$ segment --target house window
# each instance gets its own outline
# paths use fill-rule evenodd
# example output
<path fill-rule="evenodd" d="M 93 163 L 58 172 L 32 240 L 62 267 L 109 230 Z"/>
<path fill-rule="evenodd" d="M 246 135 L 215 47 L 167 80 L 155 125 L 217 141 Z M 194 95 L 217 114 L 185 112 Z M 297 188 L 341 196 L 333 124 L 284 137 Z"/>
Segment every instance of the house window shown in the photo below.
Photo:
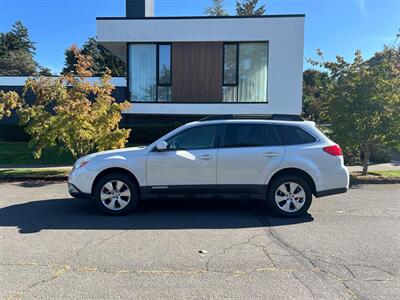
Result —
<path fill-rule="evenodd" d="M 130 100 L 134 102 L 171 102 L 171 44 L 153 44 L 147 43 L 145 44 L 129 44 L 129 84 Z"/>
<path fill-rule="evenodd" d="M 158 91 L 157 98 L 159 102 L 171 102 L 171 84 L 172 80 L 171 67 L 171 44 L 159 44 L 158 47 L 158 76 L 157 74 L 158 80 L 157 84 L 158 86 Z"/>
<path fill-rule="evenodd" d="M 238 44 L 228 44 L 228 43 L 224 45 L 224 85 L 228 86 L 231 85 L 237 85 L 237 56 Z"/>
<path fill-rule="evenodd" d="M 225 43 L 224 48 L 224 65 L 223 102 L 267 102 L 267 81 L 268 59 L 268 43 L 264 42 L 247 42 L 245 43 Z"/>

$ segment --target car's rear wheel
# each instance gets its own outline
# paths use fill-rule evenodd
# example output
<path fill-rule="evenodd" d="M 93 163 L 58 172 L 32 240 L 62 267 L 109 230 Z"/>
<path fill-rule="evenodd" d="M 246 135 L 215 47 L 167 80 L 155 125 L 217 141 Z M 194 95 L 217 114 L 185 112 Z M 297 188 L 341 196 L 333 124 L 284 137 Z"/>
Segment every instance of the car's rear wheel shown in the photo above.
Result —
<path fill-rule="evenodd" d="M 296 175 L 285 175 L 275 179 L 271 184 L 268 190 L 267 201 L 269 208 L 277 215 L 285 217 L 298 217 L 306 214 L 312 202 L 312 192 L 310 186 L 303 178 Z"/>
<path fill-rule="evenodd" d="M 137 186 L 130 177 L 123 174 L 113 173 L 105 176 L 98 181 L 94 190 L 94 199 L 97 207 L 104 212 L 111 215 L 124 215 L 134 210 L 137 206 L 140 198 L 139 191 Z"/>

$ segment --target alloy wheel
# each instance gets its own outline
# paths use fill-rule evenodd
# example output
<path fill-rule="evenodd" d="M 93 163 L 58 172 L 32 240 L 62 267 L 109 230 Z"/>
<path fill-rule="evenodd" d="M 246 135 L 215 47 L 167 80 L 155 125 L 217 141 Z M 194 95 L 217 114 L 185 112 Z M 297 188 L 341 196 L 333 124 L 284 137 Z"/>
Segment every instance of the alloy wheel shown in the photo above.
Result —
<path fill-rule="evenodd" d="M 131 192 L 127 184 L 122 181 L 118 180 L 113 180 L 104 184 L 101 190 L 100 198 L 104 206 L 109 209 L 115 211 L 121 210 L 127 206 L 131 199 Z"/>
<path fill-rule="evenodd" d="M 275 201 L 278 207 L 282 210 L 289 213 L 293 213 L 298 211 L 304 206 L 306 198 L 306 194 L 303 187 L 299 184 L 295 182 L 285 182 L 278 187 L 275 193 Z"/>

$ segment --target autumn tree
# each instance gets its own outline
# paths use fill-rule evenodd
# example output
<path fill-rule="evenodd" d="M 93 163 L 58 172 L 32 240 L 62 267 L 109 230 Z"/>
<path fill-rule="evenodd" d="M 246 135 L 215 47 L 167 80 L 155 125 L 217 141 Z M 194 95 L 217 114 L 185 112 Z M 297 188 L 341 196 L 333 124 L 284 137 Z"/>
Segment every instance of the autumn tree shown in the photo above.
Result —
<path fill-rule="evenodd" d="M 236 3 L 236 12 L 238 16 L 249 16 L 260 15 L 264 15 L 266 10 L 264 5 L 257 7 L 258 5 L 259 0 L 237 0 Z"/>
<path fill-rule="evenodd" d="M 227 16 L 228 14 L 224 7 L 224 0 L 212 0 L 212 5 L 209 7 L 205 8 L 205 14 L 211 16 Z"/>
<path fill-rule="evenodd" d="M 5 92 L 1 90 L 0 91 L 0 121 L 3 117 L 7 117 L 11 116 L 12 111 L 19 107 L 21 103 L 21 99 L 17 93 L 13 91 Z"/>
<path fill-rule="evenodd" d="M 347 62 L 343 57 L 337 56 L 336 61 L 325 61 L 321 52 L 319 52 L 320 60 L 311 62 L 327 71 L 331 79 L 329 84 L 320 89 L 322 95 L 327 101 L 327 117 L 333 132 L 333 139 L 343 146 L 346 151 L 356 150 L 362 152 L 363 162 L 363 175 L 367 174 L 369 157 L 372 148 L 377 144 L 400 145 L 400 54 L 397 48 L 391 47 L 386 47 L 368 60 L 364 60 L 360 51 L 356 52 L 353 62 Z"/>
<path fill-rule="evenodd" d="M 84 55 L 92 57 L 92 64 L 90 70 L 94 76 L 102 76 L 108 68 L 111 72 L 111 76 L 126 76 L 126 65 L 121 59 L 117 57 L 104 47 L 103 45 L 99 44 L 95 38 L 89 38 L 82 48 L 80 53 Z M 65 50 L 65 65 L 62 72 L 64 74 L 71 73 L 71 72 L 76 74 L 76 66 L 78 58 L 76 57 L 76 53 L 70 49 Z"/>
<path fill-rule="evenodd" d="M 50 78 L 41 76 L 28 79 L 25 86 L 25 93 L 30 90 L 35 96 L 35 102 L 31 105 L 25 104 L 19 111 L 21 122 L 25 127 L 26 132 L 32 137 L 30 143 L 35 149 L 34 156 L 39 159 L 44 148 L 58 146 L 69 151 L 74 157 L 78 158 L 91 152 L 124 147 L 131 130 L 118 128 L 121 117 L 121 111 L 130 105 L 126 102 L 117 104 L 111 94 L 114 88 L 110 82 L 110 71 L 106 69 L 103 75 L 98 83 L 92 84 L 85 78 L 91 76 L 92 61 L 90 57 L 83 54 L 75 47 L 71 47 L 70 51 L 76 56 L 75 72 L 66 73 L 59 78 Z M 93 95 L 93 101 L 88 100 Z"/>

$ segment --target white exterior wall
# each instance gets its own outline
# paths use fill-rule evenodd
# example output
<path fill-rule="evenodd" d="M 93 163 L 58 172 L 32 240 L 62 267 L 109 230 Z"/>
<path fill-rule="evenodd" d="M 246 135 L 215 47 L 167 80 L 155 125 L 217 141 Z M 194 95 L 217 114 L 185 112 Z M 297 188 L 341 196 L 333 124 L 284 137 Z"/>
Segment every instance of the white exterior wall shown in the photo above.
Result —
<path fill-rule="evenodd" d="M 302 84 L 304 33 L 304 16 L 275 17 L 242 18 L 204 18 L 182 19 L 97 19 L 97 34 L 98 40 L 122 57 L 126 56 L 126 42 L 162 42 L 233 41 L 237 42 L 244 41 L 269 41 L 268 87 L 268 103 L 252 104 L 239 103 L 203 104 L 142 103 L 134 103 L 127 113 L 148 114 L 268 114 L 276 113 L 285 114 L 300 114 L 302 106 Z"/>

